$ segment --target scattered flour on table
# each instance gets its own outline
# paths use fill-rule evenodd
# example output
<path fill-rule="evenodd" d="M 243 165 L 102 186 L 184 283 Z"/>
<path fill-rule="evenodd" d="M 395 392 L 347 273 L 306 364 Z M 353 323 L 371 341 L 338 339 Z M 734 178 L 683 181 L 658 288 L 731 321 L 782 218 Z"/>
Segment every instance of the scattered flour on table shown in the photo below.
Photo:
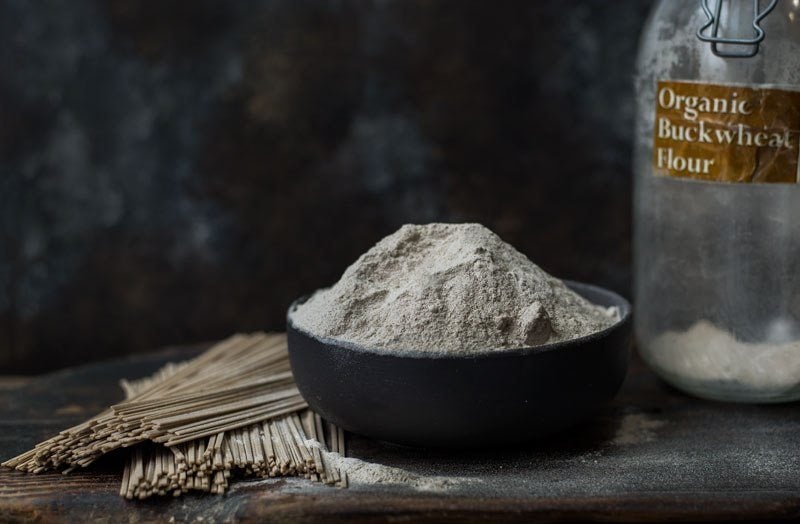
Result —
<path fill-rule="evenodd" d="M 349 267 L 335 286 L 319 291 L 292 313 L 291 318 L 296 326 L 318 336 L 354 343 L 389 352 L 418 351 L 435 353 L 470 354 L 494 350 L 536 346 L 581 337 L 607 328 L 619 319 L 619 310 L 594 305 L 566 287 L 562 281 L 548 274 L 481 224 L 435 224 L 407 225 L 379 242 Z"/>
<path fill-rule="evenodd" d="M 324 452 L 325 461 L 347 474 L 349 484 L 353 485 L 370 486 L 391 484 L 407 486 L 418 491 L 435 492 L 444 492 L 469 485 L 473 485 L 482 482 L 480 478 L 464 477 L 430 476 L 420 475 L 398 468 L 367 462 L 353 457 L 342 457 L 339 453 L 329 452 Z"/>
<path fill-rule="evenodd" d="M 732 334 L 706 320 L 700 320 L 685 332 L 669 331 L 654 339 L 647 357 L 653 366 L 666 372 L 700 382 L 709 381 L 720 381 L 736 383 L 743 387 L 777 392 L 791 390 L 800 386 L 800 342 L 778 343 L 752 343 L 740 341 Z"/>
<path fill-rule="evenodd" d="M 344 457 L 338 453 L 329 451 L 321 447 L 319 442 L 314 439 L 309 439 L 304 442 L 310 448 L 319 448 L 327 467 L 338 469 L 340 473 L 346 473 L 349 484 L 365 486 L 382 485 L 403 485 L 421 491 L 443 492 L 465 486 L 484 482 L 480 479 L 472 477 L 454 477 L 416 474 L 402 469 L 375 463 L 368 462 L 352 457 Z"/>
<path fill-rule="evenodd" d="M 612 441 L 616 445 L 634 445 L 652 441 L 656 436 L 656 430 L 664 426 L 665 422 L 661 420 L 654 418 L 644 413 L 628 413 L 623 416 Z"/>

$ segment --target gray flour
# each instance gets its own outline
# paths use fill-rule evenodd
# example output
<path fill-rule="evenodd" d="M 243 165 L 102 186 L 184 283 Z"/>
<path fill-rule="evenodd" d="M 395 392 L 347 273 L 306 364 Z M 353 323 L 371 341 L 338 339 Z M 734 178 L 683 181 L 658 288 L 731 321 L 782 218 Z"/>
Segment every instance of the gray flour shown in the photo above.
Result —
<path fill-rule="evenodd" d="M 528 347 L 581 337 L 607 328 L 618 320 L 618 311 L 594 305 L 570 290 L 558 279 L 549 275 L 487 228 L 478 224 L 407 225 L 379 242 L 349 267 L 333 287 L 318 291 L 291 315 L 295 325 L 316 335 L 359 344 L 378 351 L 394 352 L 415 351 L 432 353 L 471 354 L 501 349 Z"/>
<path fill-rule="evenodd" d="M 349 484 L 359 486 L 394 485 L 402 485 L 418 491 L 433 492 L 444 492 L 460 489 L 466 486 L 483 483 L 481 479 L 473 477 L 460 477 L 418 474 L 402 469 L 375 463 L 368 462 L 352 457 L 344 457 L 337 453 L 321 450 L 324 462 L 347 474 Z M 306 441 L 309 446 L 320 445 L 315 441 Z"/>
<path fill-rule="evenodd" d="M 648 354 L 651 365 L 669 374 L 679 376 L 700 385 L 711 382 L 727 383 L 737 390 L 763 396 L 779 396 L 797 391 L 800 386 L 800 342 L 774 343 L 752 343 L 740 341 L 731 333 L 706 320 L 700 320 L 684 332 L 668 331 L 651 342 L 651 349 Z"/>

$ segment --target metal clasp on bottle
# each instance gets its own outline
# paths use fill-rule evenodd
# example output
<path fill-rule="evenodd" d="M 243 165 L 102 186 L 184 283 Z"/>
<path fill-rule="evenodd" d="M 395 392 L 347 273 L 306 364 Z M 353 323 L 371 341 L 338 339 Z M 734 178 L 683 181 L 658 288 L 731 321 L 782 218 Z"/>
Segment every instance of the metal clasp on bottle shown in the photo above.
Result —
<path fill-rule="evenodd" d="M 725 58 L 749 58 L 754 56 L 758 53 L 760 43 L 765 39 L 765 31 L 760 27 L 760 23 L 774 8 L 779 0 L 771 0 L 762 9 L 760 0 L 753 0 L 753 16 L 752 27 L 755 34 L 751 37 L 719 37 L 723 0 L 717 0 L 713 10 L 709 5 L 709 0 L 700 0 L 701 6 L 707 17 L 707 21 L 697 32 L 697 37 L 702 41 L 711 43 L 711 49 L 714 55 Z M 747 48 L 742 50 L 719 50 L 720 44 Z M 710 34 L 707 33 L 710 28 Z"/>

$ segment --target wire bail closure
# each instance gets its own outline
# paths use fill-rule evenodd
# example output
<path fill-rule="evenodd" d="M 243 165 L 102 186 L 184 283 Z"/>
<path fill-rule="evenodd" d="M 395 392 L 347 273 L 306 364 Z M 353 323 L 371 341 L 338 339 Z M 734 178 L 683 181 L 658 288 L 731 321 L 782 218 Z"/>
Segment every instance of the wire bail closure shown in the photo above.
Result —
<path fill-rule="evenodd" d="M 697 31 L 697 36 L 701 41 L 711 43 L 711 49 L 714 55 L 724 58 L 749 58 L 754 56 L 758 53 L 760 43 L 765 39 L 765 31 L 758 25 L 774 8 L 779 0 L 772 0 L 761 10 L 760 0 L 753 0 L 754 17 L 752 24 L 755 34 L 750 38 L 728 38 L 719 36 L 719 32 L 723 0 L 717 0 L 713 12 L 709 4 L 709 0 L 700 0 L 701 7 L 709 20 Z M 719 44 L 726 44 L 736 46 L 748 46 L 750 50 L 734 51 L 720 51 Z M 710 35 L 705 34 L 710 27 Z"/>

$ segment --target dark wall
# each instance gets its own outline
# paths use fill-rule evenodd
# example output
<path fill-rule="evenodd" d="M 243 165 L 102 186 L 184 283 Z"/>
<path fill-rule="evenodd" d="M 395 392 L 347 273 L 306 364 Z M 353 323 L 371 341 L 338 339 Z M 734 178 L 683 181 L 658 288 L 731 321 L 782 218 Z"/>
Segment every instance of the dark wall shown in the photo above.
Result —
<path fill-rule="evenodd" d="M 351 0 L 195 1 L 189 5 L 175 0 L 46 1 L 4 0 L 0 3 L 0 372 L 37 371 L 177 343 L 219 338 L 238 330 L 281 329 L 286 305 L 299 295 L 335 281 L 346 266 L 373 243 L 406 222 L 481 221 L 555 275 L 599 283 L 627 293 L 630 279 L 630 168 L 632 112 L 631 75 L 638 33 L 651 2 L 640 0 L 579 1 Z"/>

